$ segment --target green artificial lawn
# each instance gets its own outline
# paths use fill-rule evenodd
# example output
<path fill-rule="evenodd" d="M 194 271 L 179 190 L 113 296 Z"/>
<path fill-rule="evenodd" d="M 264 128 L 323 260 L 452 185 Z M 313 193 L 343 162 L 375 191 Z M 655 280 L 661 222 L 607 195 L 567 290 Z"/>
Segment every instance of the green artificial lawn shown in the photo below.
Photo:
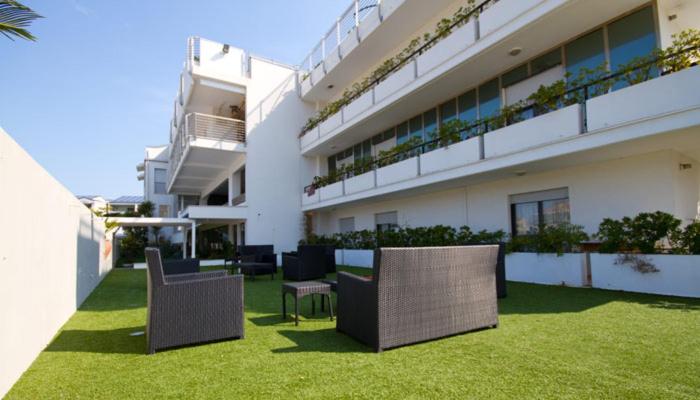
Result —
<path fill-rule="evenodd" d="M 335 323 L 317 311 L 315 318 L 310 315 L 310 298 L 304 299 L 300 327 L 295 327 L 291 318 L 281 321 L 280 278 L 274 281 L 265 276 L 245 283 L 246 338 L 187 347 L 145 355 L 145 336 L 131 337 L 130 333 L 143 330 L 146 316 L 145 270 L 113 270 L 6 396 L 10 399 L 232 398 L 384 398 L 654 398 L 665 399 L 700 398 L 700 300 L 695 300 L 597 290 L 508 283 L 509 296 L 499 302 L 500 327 L 386 351 L 379 354 L 335 330 Z"/>

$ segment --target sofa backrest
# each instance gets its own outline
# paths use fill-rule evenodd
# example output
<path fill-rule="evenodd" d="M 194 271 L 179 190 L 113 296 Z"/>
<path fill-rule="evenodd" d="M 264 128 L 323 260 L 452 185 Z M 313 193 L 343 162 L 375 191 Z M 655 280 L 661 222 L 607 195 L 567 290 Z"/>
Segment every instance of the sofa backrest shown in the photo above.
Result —
<path fill-rule="evenodd" d="M 303 265 L 318 265 L 319 269 L 323 269 L 325 272 L 326 264 L 326 260 L 327 250 L 325 246 L 307 245 L 299 245 L 298 248 L 298 257 L 300 261 Z"/>
<path fill-rule="evenodd" d="M 165 285 L 164 275 L 160 253 L 160 250 L 157 248 L 153 248 L 149 247 L 145 249 L 145 255 L 148 273 L 149 285 L 157 286 L 161 286 Z"/>
<path fill-rule="evenodd" d="M 448 335 L 468 330 L 481 315 L 497 313 L 496 290 L 496 269 L 499 245 L 409 248 L 382 248 L 375 251 L 374 280 L 377 287 L 379 336 L 385 338 L 382 347 L 390 347 Z M 473 307 L 483 308 L 482 312 L 471 312 Z"/>
<path fill-rule="evenodd" d="M 243 245 L 238 247 L 239 255 L 255 255 L 270 254 L 274 254 L 274 245 Z"/>

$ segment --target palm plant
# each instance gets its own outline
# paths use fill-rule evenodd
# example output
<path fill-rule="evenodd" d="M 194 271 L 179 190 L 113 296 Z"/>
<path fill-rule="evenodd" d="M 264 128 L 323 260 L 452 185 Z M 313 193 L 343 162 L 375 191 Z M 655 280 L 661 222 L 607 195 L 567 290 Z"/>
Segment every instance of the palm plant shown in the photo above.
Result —
<path fill-rule="evenodd" d="M 28 7 L 14 0 L 0 0 L 0 33 L 11 40 L 14 40 L 14 37 L 19 37 L 28 40 L 34 41 L 37 39 L 26 29 L 35 19 L 44 18 Z"/>

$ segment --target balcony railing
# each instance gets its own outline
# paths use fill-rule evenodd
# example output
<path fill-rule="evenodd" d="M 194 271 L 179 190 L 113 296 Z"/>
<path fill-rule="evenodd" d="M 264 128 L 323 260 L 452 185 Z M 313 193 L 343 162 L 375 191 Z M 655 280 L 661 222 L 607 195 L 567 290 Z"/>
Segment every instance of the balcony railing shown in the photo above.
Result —
<path fill-rule="evenodd" d="M 478 120 L 459 128 L 457 135 L 448 135 L 431 140 L 421 142 L 393 154 L 383 157 L 372 158 L 356 164 L 341 173 L 329 177 L 321 184 L 312 184 L 305 187 L 304 191 L 308 197 L 316 196 L 316 190 L 373 171 L 375 175 L 378 169 L 423 155 L 437 149 L 478 137 L 483 140 L 484 135 L 500 129 L 575 105 L 579 107 L 581 119 L 580 134 L 588 133 L 588 114 L 587 107 L 589 100 L 609 93 L 616 82 L 628 80 L 630 86 L 688 68 L 697 68 L 697 57 L 700 47 L 694 46 L 678 52 L 651 59 L 641 63 L 630 69 L 610 73 L 598 79 L 570 88 L 548 99 L 541 104 L 529 104 L 513 110 L 509 114 Z M 665 70 L 659 66 L 663 61 L 680 57 L 688 57 L 689 64 L 678 65 L 674 66 L 675 70 Z M 479 160 L 486 158 L 489 152 L 487 150 L 478 155 Z"/>
<path fill-rule="evenodd" d="M 335 51 L 343 40 L 353 33 L 367 15 L 375 8 L 380 6 L 382 0 L 355 0 L 340 17 L 338 17 L 335 23 L 323 37 L 320 41 L 300 64 L 300 68 L 310 72 L 322 62 L 330 52 Z"/>
<path fill-rule="evenodd" d="M 224 141 L 246 143 L 246 125 L 245 121 L 216 116 L 197 113 L 190 113 L 185 116 L 185 121 L 179 128 L 171 147 L 170 162 L 171 180 L 180 162 L 187 144 L 194 139 L 208 139 L 218 141 Z"/>

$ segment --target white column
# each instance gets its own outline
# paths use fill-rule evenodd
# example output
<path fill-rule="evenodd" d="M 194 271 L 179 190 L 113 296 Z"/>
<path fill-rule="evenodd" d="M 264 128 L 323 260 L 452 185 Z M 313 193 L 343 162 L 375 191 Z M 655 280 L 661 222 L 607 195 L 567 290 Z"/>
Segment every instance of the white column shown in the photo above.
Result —
<path fill-rule="evenodd" d="M 191 258 L 196 258 L 196 223 L 194 220 L 192 223 L 192 229 L 191 248 Z"/>
<path fill-rule="evenodd" d="M 183 225 L 180 229 L 182 230 L 182 245 L 181 243 L 182 250 L 182 255 L 183 259 L 186 259 L 187 257 L 187 248 L 186 244 L 187 232 L 187 228 L 184 226 Z"/>
<path fill-rule="evenodd" d="M 228 178 L 228 206 L 233 206 L 234 189 L 234 185 L 232 177 L 232 175 L 231 174 Z"/>

